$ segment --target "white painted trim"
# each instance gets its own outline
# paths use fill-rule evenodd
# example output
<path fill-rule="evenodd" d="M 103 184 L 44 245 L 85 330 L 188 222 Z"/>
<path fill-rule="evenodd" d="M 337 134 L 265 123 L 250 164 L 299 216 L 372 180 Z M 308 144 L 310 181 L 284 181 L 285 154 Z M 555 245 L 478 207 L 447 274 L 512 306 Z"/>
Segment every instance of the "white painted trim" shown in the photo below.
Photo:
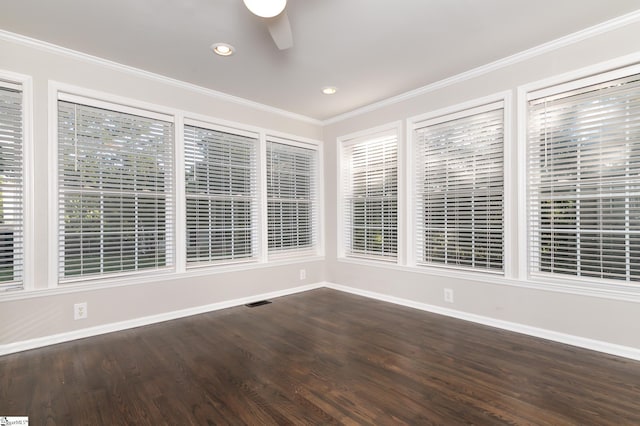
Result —
<path fill-rule="evenodd" d="M 406 227 L 407 192 L 411 187 L 411 182 L 406 180 L 406 173 L 402 172 L 407 169 L 406 158 L 407 144 L 405 143 L 406 139 L 406 131 L 403 120 L 395 122 L 397 137 L 397 175 L 396 179 L 397 183 L 397 206 L 396 204 L 397 214 L 396 219 L 397 225 L 396 246 L 397 254 L 397 263 L 400 265 L 407 265 L 406 235 L 411 231 Z"/>
<path fill-rule="evenodd" d="M 320 120 L 270 106 L 154 73 L 121 64 L 91 55 L 66 48 L 50 43 L 0 29 L 0 40 L 17 43 L 48 52 L 103 66 L 150 80 L 174 86 L 207 96 L 282 116 L 299 121 L 321 126 L 332 124 L 395 104 L 449 86 L 456 84 L 535 57 L 581 41 L 593 37 L 609 32 L 640 21 L 640 9 L 628 14 L 620 16 L 549 42 L 447 78 L 384 100 L 370 104 L 324 120 Z"/>
<path fill-rule="evenodd" d="M 270 130 L 265 129 L 267 140 L 279 143 L 288 144 L 302 147 L 308 149 L 316 149 L 316 147 L 322 146 L 325 141 L 293 135 L 287 133 Z"/>
<path fill-rule="evenodd" d="M 176 273 L 184 273 L 186 270 L 186 201 L 185 176 L 184 136 L 184 114 L 177 114 L 174 118 L 174 156 L 173 179 L 174 189 L 172 193 L 174 197 L 174 214 L 173 235 L 174 265 Z"/>
<path fill-rule="evenodd" d="M 511 175 L 512 177 L 511 155 L 512 133 L 512 90 L 507 90 L 414 116 L 406 119 L 408 153 L 406 166 L 409 192 L 407 205 L 410 210 L 405 216 L 412 227 L 407 229 L 408 239 L 412 242 L 408 249 L 408 266 L 422 268 L 417 266 L 416 249 L 416 231 L 413 227 L 417 221 L 417 203 L 415 195 L 415 174 L 416 142 L 414 138 L 414 130 L 453 120 L 467 117 L 489 111 L 503 109 L 503 225 L 503 271 L 499 271 L 499 275 L 512 276 L 513 252 L 510 238 L 515 227 L 511 220 L 508 220 L 511 211 L 514 207 L 511 194 L 512 188 Z M 478 272 L 497 274 L 497 271 L 484 271 L 478 268 Z M 442 268 L 455 269 L 453 268 L 442 264 Z"/>
<path fill-rule="evenodd" d="M 316 229 L 318 241 L 317 254 L 321 256 L 325 256 L 325 183 L 324 179 L 325 175 L 324 144 L 319 144 L 317 147 L 318 165 L 317 176 L 317 185 L 318 197 L 317 195 L 318 204 L 316 208 L 316 213 L 318 217 L 317 231 Z"/>
<path fill-rule="evenodd" d="M 58 284 L 58 264 L 59 260 L 58 245 L 58 209 L 59 205 L 58 192 L 58 88 L 56 83 L 50 81 L 48 85 L 48 106 L 47 110 L 48 118 L 48 152 L 47 154 L 49 167 L 47 176 L 49 185 L 48 190 L 48 249 L 47 253 L 48 263 L 48 271 L 47 288 L 52 289 L 56 288 Z"/>
<path fill-rule="evenodd" d="M 597 63 L 560 74 L 556 74 L 547 78 L 531 82 L 518 86 L 517 90 L 523 94 L 523 100 L 526 104 L 530 93 L 550 88 L 554 92 L 569 88 L 569 86 L 557 87 L 563 85 L 578 81 L 577 87 L 581 87 L 626 75 L 631 75 L 640 71 L 640 51 L 635 53 L 619 57 L 606 61 Z M 548 93 L 536 93 L 536 97 L 543 95 L 548 95 Z"/>
<path fill-rule="evenodd" d="M 81 104 L 103 109 L 107 109 L 129 114 L 142 116 L 167 122 L 174 123 L 174 117 L 180 112 L 175 108 L 169 107 L 119 95 L 107 92 L 100 91 L 66 83 L 59 82 L 54 80 L 49 80 L 49 87 L 55 91 L 56 99 L 56 109 L 58 100 Z"/>
<path fill-rule="evenodd" d="M 58 101 L 65 101 L 154 119 L 172 123 L 174 127 L 174 137 L 177 137 L 175 118 L 181 116 L 179 110 L 108 93 L 50 80 L 48 84 L 49 96 L 48 103 L 49 129 L 49 180 L 50 184 L 49 223 L 49 271 L 48 288 L 54 288 L 60 284 L 59 271 L 59 239 L 60 225 L 58 221 L 59 197 L 58 130 Z M 156 276 L 157 271 L 135 271 L 134 273 L 115 274 L 115 279 L 127 276 Z M 179 141 L 173 140 L 172 153 L 174 157 L 172 184 L 176 184 L 175 150 L 177 146 L 182 146 L 183 138 Z M 90 280 L 101 280 L 100 276 L 65 280 L 65 284 L 77 282 L 86 282 Z M 176 260 L 176 246 L 175 235 L 173 235 L 172 244 L 172 263 Z M 163 274 L 165 270 L 175 271 L 177 266 L 173 263 L 168 265 L 158 273 Z M 169 228 L 169 232 L 177 232 L 177 227 L 175 223 Z M 172 188 L 171 195 L 175 204 L 176 188 Z M 174 213 L 174 222 L 178 219 Z M 111 278 L 105 275 L 105 281 Z"/>
<path fill-rule="evenodd" d="M 184 113 L 184 125 L 194 127 L 215 131 L 223 132 L 254 139 L 259 139 L 261 133 L 264 133 L 264 130 L 253 126 L 244 126 L 240 123 L 236 123 L 224 120 L 218 120 L 214 118 L 198 115 L 198 118 L 195 118 L 196 114 Z"/>
<path fill-rule="evenodd" d="M 527 60 L 579 42 L 623 27 L 630 24 L 640 22 L 640 10 L 635 11 L 612 19 L 557 39 L 526 50 L 453 76 L 396 96 L 338 115 L 322 121 L 323 126 L 336 123 L 404 101 L 456 84 L 460 83 Z"/>
<path fill-rule="evenodd" d="M 336 208 L 335 212 L 336 216 L 335 219 L 336 227 L 334 231 L 336 239 L 336 256 L 338 259 L 346 257 L 346 254 L 344 244 L 344 227 L 343 216 L 344 204 L 343 200 L 344 194 L 343 188 L 344 172 L 344 161 L 343 156 L 344 148 L 340 138 L 336 139 L 334 164 L 335 164 L 336 185 L 335 189 L 336 199 L 335 197 Z"/>
<path fill-rule="evenodd" d="M 603 63 L 593 65 L 566 73 L 542 80 L 522 85 L 528 89 L 526 95 L 527 101 L 555 95 L 559 93 L 569 92 L 596 84 L 618 79 L 640 73 L 640 64 L 636 63 L 640 60 L 637 56 L 637 61 L 630 62 L 621 62 L 621 58 Z M 632 59 L 628 56 L 623 59 Z M 630 55 L 635 58 L 637 55 Z"/>
<path fill-rule="evenodd" d="M 518 273 L 516 279 L 521 280 L 527 280 L 529 273 L 529 266 L 528 261 L 529 257 L 528 204 L 528 169 L 527 154 L 528 148 L 527 121 L 527 111 L 526 90 L 522 87 L 517 87 L 517 118 L 516 129 L 517 133 L 516 142 L 517 158 L 518 220 L 517 226 L 518 234 L 517 254 L 518 264 Z"/>
<path fill-rule="evenodd" d="M 323 145 L 323 140 L 304 137 L 284 132 L 275 131 L 271 129 L 224 119 L 187 111 L 183 112 L 185 124 L 200 127 L 229 132 L 240 132 L 240 134 L 250 137 L 259 138 L 260 133 L 265 133 L 267 138 L 271 137 L 300 142 L 312 145 Z"/>
<path fill-rule="evenodd" d="M 517 86 L 517 113 L 518 157 L 517 161 L 518 171 L 518 205 L 519 209 L 518 224 L 518 252 L 519 272 L 518 279 L 522 281 L 544 283 L 543 286 L 554 285 L 561 287 L 567 285 L 573 288 L 582 288 L 585 294 L 598 294 L 602 297 L 607 297 L 612 291 L 621 294 L 628 294 L 628 301 L 640 301 L 640 291 L 636 285 L 628 282 L 593 278 L 593 279 L 559 274 L 539 275 L 535 276 L 532 272 L 530 261 L 531 248 L 529 219 L 530 215 L 528 159 L 528 104 L 529 100 L 573 90 L 640 73 L 640 52 L 632 54 L 595 64 L 540 80 Z"/>
<path fill-rule="evenodd" d="M 510 95 L 510 91 L 502 91 L 497 93 L 449 106 L 430 112 L 411 117 L 407 120 L 411 125 L 410 129 L 413 130 L 438 124 L 443 122 L 466 117 L 484 112 L 492 111 L 506 107 L 506 100 Z"/>
<path fill-rule="evenodd" d="M 218 264 L 210 264 L 188 268 L 184 273 L 177 273 L 172 270 L 158 273 L 151 273 L 142 275 L 131 275 L 119 277 L 112 277 L 65 283 L 59 286 L 47 288 L 36 288 L 32 290 L 15 291 L 0 293 L 0 304 L 13 301 L 33 298 L 46 297 L 64 294 L 79 293 L 103 289 L 110 289 L 118 287 L 142 285 L 174 280 L 179 280 L 205 276 L 214 276 L 220 274 L 239 272 L 267 268 L 274 268 L 297 264 L 307 264 L 315 262 L 322 262 L 326 259 L 322 256 L 306 256 L 308 257 L 290 258 L 264 263 L 254 262 Z"/>
<path fill-rule="evenodd" d="M 33 89 L 33 80 L 31 76 L 8 71 L 0 70 L 0 78 L 6 85 L 21 91 L 22 97 L 22 198 L 23 220 L 22 224 L 23 240 L 22 289 L 29 290 L 34 288 L 35 261 L 34 254 L 35 241 L 34 216 L 34 158 L 34 146 L 33 133 L 34 123 L 33 108 L 34 104 Z"/>
<path fill-rule="evenodd" d="M 268 216 L 268 194 L 266 182 L 267 178 L 266 170 L 268 165 L 266 161 L 266 151 L 267 145 L 271 142 L 315 151 L 317 160 L 315 182 L 316 199 L 313 207 L 315 216 L 318 222 L 314 223 L 313 238 L 317 242 L 312 248 L 299 250 L 292 249 L 269 253 L 268 244 L 268 218 L 267 216 L 263 225 L 266 230 L 263 241 L 266 248 L 266 257 L 265 262 L 282 259 L 303 257 L 311 254 L 317 256 L 324 256 L 324 178 L 323 143 L 312 139 L 295 137 L 281 133 L 271 132 L 265 134 L 266 141 L 265 146 L 265 181 L 263 189 L 265 196 L 265 201 L 263 207 Z"/>
<path fill-rule="evenodd" d="M 258 225 L 257 229 L 258 233 L 258 256 L 261 262 L 265 263 L 269 261 L 268 254 L 268 221 L 267 176 L 267 141 L 265 132 L 261 132 L 259 142 L 257 160 L 257 182 L 258 198 L 257 202 L 259 206 L 257 213 Z"/>
<path fill-rule="evenodd" d="M 175 79 L 140 69 L 118 63 L 91 55 L 25 36 L 0 29 L 0 40 L 17 43 L 51 53 L 102 66 L 118 71 L 134 75 L 139 77 L 169 85 L 194 92 L 205 96 L 233 103 L 257 110 L 263 111 L 282 116 L 287 118 L 320 126 L 322 121 L 296 113 L 291 112 L 256 102 Z"/>
<path fill-rule="evenodd" d="M 0 356 L 70 341 L 138 327 L 219 310 L 239 306 L 261 300 L 277 298 L 323 287 L 323 283 L 318 283 L 240 298 L 210 304 L 191 308 L 154 315 L 72 331 L 23 341 L 0 345 Z"/>
<path fill-rule="evenodd" d="M 518 256 L 517 252 L 514 248 L 513 236 L 517 228 L 518 222 L 511 219 L 517 211 L 517 197 L 513 196 L 516 183 L 513 178 L 514 174 L 513 162 L 511 161 L 517 140 L 513 138 L 514 133 L 513 124 L 513 92 L 511 90 L 502 93 L 504 110 L 503 121 L 503 232 L 503 272 L 505 277 L 512 278 L 516 276 Z"/>
<path fill-rule="evenodd" d="M 228 132 L 258 139 L 258 153 L 257 157 L 258 165 L 258 174 L 259 202 L 260 208 L 258 213 L 259 229 L 258 245 L 259 249 L 255 259 L 262 263 L 269 263 L 275 257 L 268 254 L 268 231 L 266 173 L 266 142 L 271 141 L 317 150 L 319 158 L 319 180 L 323 175 L 322 149 L 324 142 L 320 140 L 304 137 L 260 127 L 212 117 L 190 112 L 183 112 L 184 124 L 217 131 Z M 323 186 L 324 182 L 320 179 L 318 186 L 320 203 L 318 207 L 319 211 L 318 237 L 319 247 L 314 255 L 324 256 L 324 234 L 322 230 L 324 226 L 323 205 Z M 296 258 L 303 258 L 308 255 L 304 254 Z"/>
<path fill-rule="evenodd" d="M 404 265 L 410 267 L 415 267 L 417 263 L 415 252 L 416 242 L 415 223 L 416 209 L 417 203 L 414 195 L 415 181 L 415 146 L 416 142 L 414 137 L 413 122 L 411 118 L 407 118 L 404 122 L 405 136 L 404 140 L 406 141 L 405 146 L 404 171 L 405 169 L 404 178 L 406 183 L 405 188 L 406 192 L 404 202 L 406 209 L 404 213 L 405 223 L 405 241 L 404 248 L 405 252 L 404 261 Z"/>
<path fill-rule="evenodd" d="M 459 279 L 489 284 L 502 285 L 576 295 L 640 303 L 640 288 L 633 285 L 627 285 L 623 286 L 619 284 L 603 285 L 596 287 L 585 286 L 583 282 L 575 283 L 569 279 L 565 278 L 554 280 L 542 280 L 537 277 L 530 279 L 512 279 L 505 277 L 501 274 L 484 271 L 475 271 L 433 266 L 404 266 L 389 262 L 376 261 L 354 258 L 337 258 L 338 262 L 369 267 L 385 268 L 408 273 L 419 273 L 429 276 Z"/>
<path fill-rule="evenodd" d="M 403 165 L 401 145 L 404 145 L 403 130 L 403 122 L 400 120 L 388 123 L 338 137 L 336 142 L 337 192 L 336 190 L 337 198 L 336 202 L 337 206 L 336 230 L 337 234 L 337 258 L 347 258 L 345 249 L 344 232 L 345 226 L 343 218 L 344 201 L 344 154 L 345 148 L 354 144 L 364 142 L 369 142 L 395 135 L 398 150 L 397 154 L 398 172 L 397 183 L 398 181 L 397 196 L 397 251 L 395 259 L 391 258 L 378 257 L 374 255 L 366 256 L 361 257 L 368 258 L 371 262 L 392 263 L 395 265 L 399 264 L 403 260 L 401 256 L 405 239 L 402 233 L 401 225 L 404 218 L 404 205 L 400 203 L 405 201 L 400 193 L 404 190 L 402 182 L 402 169 Z"/>
<path fill-rule="evenodd" d="M 271 133 L 267 132 L 265 136 L 267 143 L 273 143 L 295 147 L 304 149 L 317 151 L 318 147 L 320 143 L 316 141 L 302 141 L 302 138 L 286 138 L 275 136 Z"/>
<path fill-rule="evenodd" d="M 476 323 L 531 336 L 612 355 L 618 356 L 640 361 L 640 348 L 629 347 L 554 331 L 484 316 L 428 304 L 384 294 L 332 283 L 325 282 L 324 286 L 328 288 L 390 303 Z"/>
<path fill-rule="evenodd" d="M 33 111 L 34 105 L 33 82 L 31 77 L 27 77 L 22 81 L 23 103 L 23 217 L 23 251 L 24 255 L 23 274 L 23 282 L 24 288 L 28 290 L 35 287 L 35 214 L 35 200 L 34 196 L 35 180 L 35 153 L 33 132 L 34 126 L 34 115 Z"/>
<path fill-rule="evenodd" d="M 388 123 L 343 135 L 337 138 L 338 143 L 347 146 L 351 144 L 372 140 L 381 139 L 393 135 L 399 136 L 399 129 L 401 128 L 402 124 L 401 120 Z"/>
<path fill-rule="evenodd" d="M 167 321 L 242 305 L 260 300 L 275 298 L 312 290 L 324 287 L 369 298 L 468 321 L 574 346 L 640 361 L 640 349 L 572 335 L 512 322 L 460 311 L 370 291 L 328 282 L 321 282 L 313 284 L 241 298 L 175 311 L 119 322 L 22 341 L 0 345 L 0 356 L 8 354 L 65 342 Z"/>

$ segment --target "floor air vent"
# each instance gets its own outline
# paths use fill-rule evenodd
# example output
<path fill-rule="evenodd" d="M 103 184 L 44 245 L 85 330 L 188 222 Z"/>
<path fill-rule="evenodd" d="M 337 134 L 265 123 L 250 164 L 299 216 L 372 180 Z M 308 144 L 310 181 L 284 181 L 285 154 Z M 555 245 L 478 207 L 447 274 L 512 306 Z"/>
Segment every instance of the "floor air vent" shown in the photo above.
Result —
<path fill-rule="evenodd" d="M 252 302 L 254 303 L 249 303 L 244 306 L 251 308 L 252 308 L 268 304 L 270 304 L 273 302 L 266 300 L 261 300 L 263 301 Z"/>

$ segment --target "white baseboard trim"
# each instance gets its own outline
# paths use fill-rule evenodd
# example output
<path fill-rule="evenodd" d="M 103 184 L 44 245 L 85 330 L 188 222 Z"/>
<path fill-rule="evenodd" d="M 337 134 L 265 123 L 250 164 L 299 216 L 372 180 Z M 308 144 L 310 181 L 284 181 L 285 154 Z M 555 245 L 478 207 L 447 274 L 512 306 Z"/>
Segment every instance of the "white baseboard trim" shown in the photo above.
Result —
<path fill-rule="evenodd" d="M 374 299 L 420 310 L 443 315 L 476 323 L 549 340 L 586 349 L 640 361 L 640 349 L 572 335 L 507 321 L 428 304 L 410 300 L 333 283 L 325 282 L 324 286 L 328 288 Z"/>
<path fill-rule="evenodd" d="M 167 321 L 242 305 L 266 299 L 271 299 L 324 287 L 324 283 L 317 283 L 241 298 L 229 300 L 201 306 L 144 317 L 77 330 L 23 341 L 0 345 L 0 356 L 46 346 L 99 335 Z"/>
<path fill-rule="evenodd" d="M 322 282 L 313 284 L 272 292 L 219 302 L 211 304 L 108 324 L 22 341 L 0 345 L 0 356 L 70 341 L 162 322 L 242 305 L 261 300 L 281 297 L 324 287 L 408 307 L 519 333 L 608 354 L 640 361 L 640 349 L 581 337 L 493 318 L 428 304 L 370 291 L 328 282 Z"/>

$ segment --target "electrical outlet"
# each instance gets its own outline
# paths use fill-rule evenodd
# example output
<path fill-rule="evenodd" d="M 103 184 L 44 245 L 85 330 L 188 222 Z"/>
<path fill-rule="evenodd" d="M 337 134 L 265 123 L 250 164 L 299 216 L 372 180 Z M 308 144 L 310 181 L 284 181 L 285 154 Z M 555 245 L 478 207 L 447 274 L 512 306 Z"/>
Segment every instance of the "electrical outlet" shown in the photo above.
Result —
<path fill-rule="evenodd" d="M 85 302 L 81 302 L 83 303 L 78 303 L 74 304 L 74 320 L 86 319 L 88 314 L 87 309 L 87 303 Z"/>
<path fill-rule="evenodd" d="M 453 289 L 447 288 L 445 288 L 444 291 L 444 301 L 448 303 L 454 303 L 454 293 Z"/>
<path fill-rule="evenodd" d="M 305 280 L 306 278 L 306 269 L 301 269 L 300 268 L 299 273 L 300 280 Z"/>

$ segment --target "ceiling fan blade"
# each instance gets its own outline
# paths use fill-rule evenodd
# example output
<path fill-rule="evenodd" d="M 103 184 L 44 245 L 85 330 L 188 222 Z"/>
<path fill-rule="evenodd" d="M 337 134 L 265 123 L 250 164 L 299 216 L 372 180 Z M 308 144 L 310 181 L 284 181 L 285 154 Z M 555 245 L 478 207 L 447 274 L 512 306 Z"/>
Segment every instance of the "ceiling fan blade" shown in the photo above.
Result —
<path fill-rule="evenodd" d="M 293 45 L 293 40 L 290 23 L 286 11 L 283 11 L 280 15 L 268 19 L 268 29 L 278 49 L 283 50 L 290 49 Z"/>

